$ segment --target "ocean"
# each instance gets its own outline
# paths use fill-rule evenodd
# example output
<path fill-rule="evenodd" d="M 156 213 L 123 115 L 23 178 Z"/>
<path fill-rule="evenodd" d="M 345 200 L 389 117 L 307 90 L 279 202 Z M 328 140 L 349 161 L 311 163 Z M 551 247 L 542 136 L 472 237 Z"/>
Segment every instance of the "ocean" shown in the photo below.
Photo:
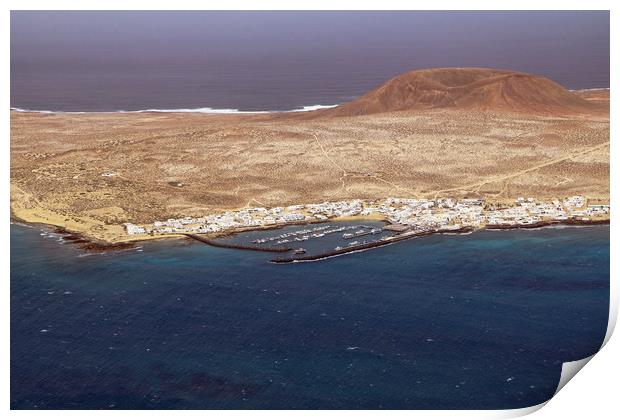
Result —
<path fill-rule="evenodd" d="M 404 72 L 431 67 L 492 67 L 544 75 L 570 89 L 609 88 L 610 58 L 609 11 L 504 11 L 226 12 L 12 11 L 11 16 L 11 80 L 10 107 L 28 110 L 90 112 L 94 111 L 189 110 L 204 112 L 281 111 L 311 109 L 348 102 Z"/>
<path fill-rule="evenodd" d="M 319 262 L 279 265 L 268 263 L 269 254 L 211 247 L 195 241 L 174 240 L 143 243 L 136 249 L 93 255 L 41 229 L 11 224 L 11 409 L 93 408 L 154 409 L 499 409 L 527 407 L 550 399 L 558 384 L 562 363 L 586 357 L 600 349 L 606 330 L 609 306 L 609 226 L 549 228 L 535 230 L 481 231 L 466 235 L 435 235 Z"/>

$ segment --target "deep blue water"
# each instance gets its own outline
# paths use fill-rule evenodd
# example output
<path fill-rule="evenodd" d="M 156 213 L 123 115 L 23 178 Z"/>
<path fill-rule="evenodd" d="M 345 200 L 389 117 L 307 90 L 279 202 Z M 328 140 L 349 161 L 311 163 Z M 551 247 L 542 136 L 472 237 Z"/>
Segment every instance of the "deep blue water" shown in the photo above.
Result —
<path fill-rule="evenodd" d="M 521 231 L 479 232 L 466 236 L 439 236 L 420 238 L 386 247 L 315 263 L 276 265 L 267 263 L 267 254 L 216 248 L 185 240 L 145 244 L 143 250 L 85 256 L 78 247 L 40 236 L 39 229 L 11 225 L 11 408 L 322 408 L 493 409 L 526 407 L 550 399 L 557 385 L 562 362 L 588 357 L 600 347 L 606 330 L 609 300 L 609 226 Z"/>
<path fill-rule="evenodd" d="M 403 72 L 430 67 L 494 67 L 543 75 L 570 89 L 610 87 L 610 28 L 609 11 L 231 11 L 11 11 L 11 80 L 10 103 L 12 107 L 36 110 L 71 111 L 100 111 L 202 108 L 256 110 L 288 110 L 320 104 L 329 105 L 347 102 Z"/>

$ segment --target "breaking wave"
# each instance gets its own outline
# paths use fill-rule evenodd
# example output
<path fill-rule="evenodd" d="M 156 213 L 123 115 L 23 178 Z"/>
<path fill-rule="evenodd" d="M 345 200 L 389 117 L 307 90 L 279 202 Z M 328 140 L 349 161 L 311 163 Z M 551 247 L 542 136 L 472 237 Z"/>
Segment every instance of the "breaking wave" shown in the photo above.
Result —
<path fill-rule="evenodd" d="M 603 88 L 593 88 L 575 89 L 571 89 L 568 91 L 575 92 L 594 91 L 596 91 L 610 90 L 611 89 L 607 87 L 608 88 L 601 87 Z"/>
<path fill-rule="evenodd" d="M 126 111 L 128 110 L 108 111 L 63 111 L 41 110 L 37 110 L 14 107 L 9 108 L 11 111 L 20 112 L 26 112 L 52 114 L 83 114 L 106 113 L 193 113 L 216 114 L 256 114 L 279 113 L 305 112 L 336 107 L 338 105 L 324 105 L 316 104 L 290 110 L 249 111 L 244 111 L 237 109 L 224 109 L 206 107 L 198 108 L 161 109 L 149 109 Z"/>

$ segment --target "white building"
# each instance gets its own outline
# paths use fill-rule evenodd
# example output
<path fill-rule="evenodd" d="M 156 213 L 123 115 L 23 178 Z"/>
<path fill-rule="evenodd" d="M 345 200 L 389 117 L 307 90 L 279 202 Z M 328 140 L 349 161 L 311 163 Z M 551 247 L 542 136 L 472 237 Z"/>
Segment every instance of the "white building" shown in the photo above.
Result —
<path fill-rule="evenodd" d="M 146 230 L 144 227 L 130 223 L 124 223 L 128 235 L 146 234 Z"/>

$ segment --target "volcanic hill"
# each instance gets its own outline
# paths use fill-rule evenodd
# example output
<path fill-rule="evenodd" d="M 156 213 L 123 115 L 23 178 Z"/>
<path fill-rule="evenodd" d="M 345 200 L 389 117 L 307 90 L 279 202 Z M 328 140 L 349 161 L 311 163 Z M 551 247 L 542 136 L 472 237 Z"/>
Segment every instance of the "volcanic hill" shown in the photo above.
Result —
<path fill-rule="evenodd" d="M 328 110 L 320 111 L 323 116 L 350 116 L 402 111 L 412 111 L 438 109 L 470 110 L 529 114 L 559 115 L 582 114 L 597 114 L 605 111 L 605 107 L 587 100 L 544 77 L 525 73 L 485 68 L 435 68 L 408 72 L 395 77 L 353 101 Z"/>

